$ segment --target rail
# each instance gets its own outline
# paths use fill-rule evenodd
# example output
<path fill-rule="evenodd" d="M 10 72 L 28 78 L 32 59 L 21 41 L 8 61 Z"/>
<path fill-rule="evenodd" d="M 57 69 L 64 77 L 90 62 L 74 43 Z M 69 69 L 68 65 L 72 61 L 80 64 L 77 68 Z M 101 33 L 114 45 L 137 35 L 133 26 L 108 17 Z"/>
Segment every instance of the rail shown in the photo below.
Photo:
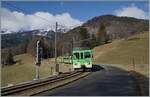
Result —
<path fill-rule="evenodd" d="M 16 95 L 25 96 L 23 95 L 27 96 L 34 95 L 41 92 L 55 88 L 71 82 L 83 77 L 89 74 L 91 72 L 81 72 L 78 71 L 74 72 L 70 72 L 61 74 L 57 76 L 47 78 L 33 81 L 28 83 L 20 84 L 14 86 L 6 87 L 1 89 L 1 94 L 2 96 L 11 95 Z"/>

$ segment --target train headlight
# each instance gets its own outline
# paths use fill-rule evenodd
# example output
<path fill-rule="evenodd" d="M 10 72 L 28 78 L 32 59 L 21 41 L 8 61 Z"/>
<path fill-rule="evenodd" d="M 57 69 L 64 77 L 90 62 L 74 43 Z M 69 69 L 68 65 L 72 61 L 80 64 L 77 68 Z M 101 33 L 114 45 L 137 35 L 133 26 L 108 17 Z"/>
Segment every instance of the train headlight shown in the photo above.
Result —
<path fill-rule="evenodd" d="M 75 63 L 75 65 L 80 65 L 80 63 Z"/>
<path fill-rule="evenodd" d="M 86 63 L 89 65 L 91 65 L 91 62 Z"/>
<path fill-rule="evenodd" d="M 89 65 L 89 62 L 87 62 L 86 65 Z"/>

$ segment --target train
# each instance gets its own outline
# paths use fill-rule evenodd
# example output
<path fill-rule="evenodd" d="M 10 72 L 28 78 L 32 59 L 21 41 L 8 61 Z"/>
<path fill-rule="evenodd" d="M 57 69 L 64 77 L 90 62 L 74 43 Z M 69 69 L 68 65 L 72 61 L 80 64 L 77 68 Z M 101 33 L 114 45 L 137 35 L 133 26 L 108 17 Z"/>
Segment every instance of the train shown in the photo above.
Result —
<path fill-rule="evenodd" d="M 70 64 L 71 64 L 74 70 L 79 70 L 80 69 L 87 70 L 91 70 L 92 68 L 93 54 L 93 53 L 91 49 L 87 49 L 75 48 L 74 50 L 73 48 L 72 55 L 70 56 L 63 56 L 63 63 Z"/>

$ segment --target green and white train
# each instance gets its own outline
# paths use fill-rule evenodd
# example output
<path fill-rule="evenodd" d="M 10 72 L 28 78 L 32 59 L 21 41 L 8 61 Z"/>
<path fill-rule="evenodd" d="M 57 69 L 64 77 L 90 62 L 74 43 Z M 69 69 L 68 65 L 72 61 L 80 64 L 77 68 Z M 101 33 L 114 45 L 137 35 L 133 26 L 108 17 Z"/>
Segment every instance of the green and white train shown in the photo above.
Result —
<path fill-rule="evenodd" d="M 92 65 L 93 57 L 92 50 L 88 49 L 73 49 L 72 56 L 64 56 L 63 58 L 63 62 L 66 63 L 72 64 L 74 70 L 75 69 L 92 69 Z"/>

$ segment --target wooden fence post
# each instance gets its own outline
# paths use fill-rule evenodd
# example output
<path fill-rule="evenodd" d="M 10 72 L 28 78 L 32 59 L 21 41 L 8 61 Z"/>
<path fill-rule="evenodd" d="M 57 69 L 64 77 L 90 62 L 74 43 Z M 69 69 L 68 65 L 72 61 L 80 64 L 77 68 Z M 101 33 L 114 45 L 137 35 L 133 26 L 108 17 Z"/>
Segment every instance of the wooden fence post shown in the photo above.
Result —
<path fill-rule="evenodd" d="M 132 59 L 133 71 L 135 71 L 135 61 L 134 56 Z"/>
<path fill-rule="evenodd" d="M 51 67 L 50 71 L 51 69 L 51 75 L 53 75 L 53 67 Z"/>

